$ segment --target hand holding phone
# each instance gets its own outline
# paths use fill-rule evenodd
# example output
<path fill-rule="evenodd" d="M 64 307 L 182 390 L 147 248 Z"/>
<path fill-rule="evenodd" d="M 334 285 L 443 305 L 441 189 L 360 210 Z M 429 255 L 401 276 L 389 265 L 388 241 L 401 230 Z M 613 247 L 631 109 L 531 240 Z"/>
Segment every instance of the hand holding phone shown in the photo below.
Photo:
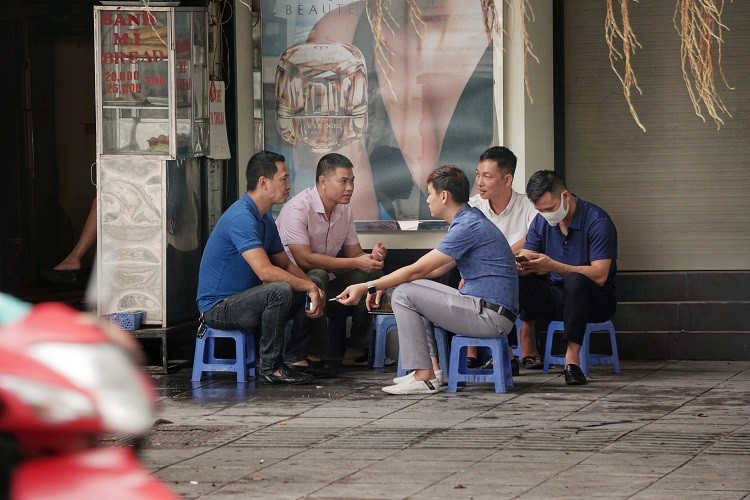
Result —
<path fill-rule="evenodd" d="M 515 257 L 516 262 L 523 263 L 521 262 L 526 262 L 529 260 L 525 255 L 521 254 L 517 255 Z"/>

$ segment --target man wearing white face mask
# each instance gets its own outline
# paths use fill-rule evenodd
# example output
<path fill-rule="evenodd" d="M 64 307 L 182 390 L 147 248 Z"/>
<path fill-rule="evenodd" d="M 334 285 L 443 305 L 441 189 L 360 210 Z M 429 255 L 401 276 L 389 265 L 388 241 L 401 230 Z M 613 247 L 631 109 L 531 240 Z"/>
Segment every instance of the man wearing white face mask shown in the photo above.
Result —
<path fill-rule="evenodd" d="M 563 181 L 553 171 L 545 170 L 534 173 L 527 183 L 526 193 L 539 213 L 530 226 L 522 252 L 527 260 L 518 262 L 520 315 L 524 322 L 532 324 L 536 319 L 563 320 L 565 327 L 565 339 L 567 343 L 564 372 L 566 385 L 581 385 L 586 383 L 586 378 L 580 367 L 579 353 L 587 322 L 604 322 L 613 315 L 616 307 L 615 284 L 617 249 L 617 235 L 615 226 L 606 212 L 598 206 L 576 197 L 568 189 Z M 534 339 L 522 334 L 522 344 L 535 345 Z M 524 327 L 523 332 L 534 332 L 533 328 Z"/>

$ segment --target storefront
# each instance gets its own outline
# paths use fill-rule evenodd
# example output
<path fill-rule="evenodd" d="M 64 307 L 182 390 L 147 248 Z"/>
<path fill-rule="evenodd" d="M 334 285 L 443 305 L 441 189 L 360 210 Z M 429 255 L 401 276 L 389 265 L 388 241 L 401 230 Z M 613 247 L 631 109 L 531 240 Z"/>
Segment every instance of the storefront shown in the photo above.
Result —
<path fill-rule="evenodd" d="M 520 158 L 514 188 L 523 192 L 526 179 L 536 170 L 552 167 L 564 175 L 573 192 L 604 207 L 613 216 L 619 232 L 618 289 L 620 304 L 615 321 L 624 357 L 733 359 L 745 357 L 750 296 L 750 210 L 747 132 L 750 122 L 748 79 L 750 47 L 746 24 L 750 6 L 742 2 L 725 3 L 721 68 L 733 90 L 719 89 L 728 112 L 721 127 L 696 116 L 682 77 L 679 34 L 673 26 L 674 4 L 661 2 L 630 3 L 631 25 L 641 45 L 631 57 L 642 95 L 632 88 L 632 101 L 646 132 L 635 123 L 623 96 L 622 85 L 612 70 L 605 38 L 606 0 L 530 1 L 535 20 L 528 23 L 528 34 L 539 63 L 529 58 L 524 78 L 524 42 L 517 8 L 504 11 L 506 36 L 491 48 L 482 29 L 467 29 L 480 21 L 472 1 L 415 1 L 436 23 L 447 19 L 431 9 L 452 7 L 468 52 L 483 43 L 490 51 L 491 63 L 481 62 L 486 50 L 465 57 L 470 76 L 494 81 L 484 109 L 457 112 L 473 119 L 463 129 L 473 142 L 503 143 Z M 277 68 L 294 68 L 301 51 L 283 52 L 312 42 L 354 45 L 361 53 L 339 54 L 339 62 L 353 60 L 351 80 L 337 83 L 363 85 L 359 63 L 368 63 L 368 47 L 358 42 L 372 33 L 362 29 L 361 3 L 317 1 L 210 2 L 220 10 L 222 58 L 220 76 L 226 83 L 226 122 L 230 160 L 203 163 L 198 186 L 183 178 L 202 199 L 189 205 L 199 212 L 196 230 L 182 235 L 180 245 L 198 255 L 211 225 L 222 209 L 244 190 L 244 167 L 253 152 L 263 147 L 281 149 L 297 172 L 295 190 L 312 184 L 309 167 L 320 150 L 333 147 L 378 166 L 386 160 L 371 158 L 378 146 L 399 149 L 410 182 L 375 190 L 378 168 L 357 175 L 364 201 L 358 204 L 362 220 L 385 219 L 386 207 L 377 191 L 391 195 L 400 230 L 360 232 L 365 246 L 381 238 L 392 250 L 393 262 L 408 260 L 434 245 L 443 233 L 418 229 L 421 184 L 426 170 L 449 157 L 423 144 L 411 150 L 404 139 L 436 120 L 423 112 L 406 114 L 423 118 L 401 126 L 395 116 L 406 101 L 390 100 L 382 68 L 374 67 L 380 85 L 379 102 L 368 93 L 367 116 L 354 98 L 344 102 L 358 118 L 348 123 L 331 113 L 331 129 L 348 130 L 347 143 L 296 134 L 298 124 L 276 105 L 291 87 L 277 89 Z M 12 2 L 1 20 L 13 42 L 3 56 L 10 76 L 5 83 L 4 116 L 15 117 L 3 141 L 9 173 L 2 198 L 7 219 L 2 235 L 2 289 L 23 290 L 39 281 L 37 268 L 51 266 L 72 246 L 96 190 L 88 180 L 97 137 L 95 122 L 92 8 L 101 2 L 40 2 Z M 150 137 L 177 136 L 177 101 L 148 105 L 166 110 L 169 131 L 146 131 L 147 117 L 142 117 L 134 138 L 148 150 Z M 418 87 L 429 90 L 430 78 L 439 81 L 459 56 L 428 60 Z M 157 161 L 160 180 L 172 183 L 167 165 L 181 157 L 173 140 L 165 157 L 148 153 L 145 158 Z M 164 217 L 157 225 L 167 242 L 172 217 Z M 459 159 L 470 173 L 475 166 L 474 152 Z M 154 77 L 184 91 L 168 72 Z M 338 15 L 340 22 L 327 31 L 324 19 Z M 419 165 L 411 160 L 427 152 L 434 158 Z M 204 7 L 205 2 L 182 2 L 179 7 Z M 157 204 L 167 212 L 170 207 L 167 194 Z M 168 193 L 168 187 L 147 185 L 156 192 Z M 159 267 L 158 277 L 166 283 L 166 268 Z M 390 119 L 392 127 L 381 128 L 383 115 Z M 191 47 L 191 64 L 202 59 Z M 348 25 L 342 21 L 347 15 L 358 20 Z M 399 75 L 417 66 L 408 64 Z M 464 89 L 462 84 L 443 87 Z M 129 134 L 119 136 L 129 144 Z"/>

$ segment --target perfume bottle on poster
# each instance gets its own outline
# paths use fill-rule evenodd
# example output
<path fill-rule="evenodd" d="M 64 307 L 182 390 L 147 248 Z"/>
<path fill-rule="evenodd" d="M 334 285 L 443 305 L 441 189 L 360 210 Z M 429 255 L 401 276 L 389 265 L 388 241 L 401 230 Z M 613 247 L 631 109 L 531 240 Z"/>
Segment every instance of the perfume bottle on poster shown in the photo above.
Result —
<path fill-rule="evenodd" d="M 282 138 L 293 145 L 307 145 L 315 152 L 326 152 L 338 149 L 364 136 L 367 126 L 367 109 L 368 101 L 367 70 L 363 55 L 359 49 L 351 45 L 340 43 L 306 43 L 290 46 L 281 54 L 276 73 L 276 126 Z"/>

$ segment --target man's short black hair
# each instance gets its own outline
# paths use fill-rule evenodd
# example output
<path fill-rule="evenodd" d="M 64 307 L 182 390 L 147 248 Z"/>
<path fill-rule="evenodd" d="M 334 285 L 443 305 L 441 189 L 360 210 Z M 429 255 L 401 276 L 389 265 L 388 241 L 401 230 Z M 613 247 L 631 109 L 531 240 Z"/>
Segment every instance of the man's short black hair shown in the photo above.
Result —
<path fill-rule="evenodd" d="M 317 183 L 321 175 L 325 175 L 329 172 L 333 172 L 338 168 L 345 168 L 354 169 L 353 165 L 349 158 L 343 155 L 336 153 L 329 153 L 320 158 L 316 170 L 316 183 Z"/>
<path fill-rule="evenodd" d="M 515 172 L 517 163 L 517 156 L 510 150 L 503 146 L 493 146 L 484 151 L 480 157 L 480 162 L 487 160 L 495 161 L 499 169 L 511 174 L 515 176 Z"/>
<path fill-rule="evenodd" d="M 556 172 L 549 170 L 542 170 L 534 173 L 530 178 L 526 187 L 526 193 L 529 199 L 532 203 L 536 203 L 544 194 L 548 192 L 554 195 L 567 188 L 563 180 L 554 173 Z"/>
<path fill-rule="evenodd" d="M 431 173 L 427 179 L 427 183 L 432 185 L 435 192 L 438 193 L 444 191 L 450 193 L 454 202 L 459 204 L 468 203 L 470 187 L 469 181 L 465 173 L 461 169 L 454 165 L 446 165 L 438 168 Z"/>
<path fill-rule="evenodd" d="M 256 153 L 249 159 L 246 171 L 247 187 L 247 191 L 255 191 L 259 178 L 264 177 L 271 179 L 277 172 L 276 162 L 285 162 L 284 156 L 274 152 L 264 150 Z"/>

